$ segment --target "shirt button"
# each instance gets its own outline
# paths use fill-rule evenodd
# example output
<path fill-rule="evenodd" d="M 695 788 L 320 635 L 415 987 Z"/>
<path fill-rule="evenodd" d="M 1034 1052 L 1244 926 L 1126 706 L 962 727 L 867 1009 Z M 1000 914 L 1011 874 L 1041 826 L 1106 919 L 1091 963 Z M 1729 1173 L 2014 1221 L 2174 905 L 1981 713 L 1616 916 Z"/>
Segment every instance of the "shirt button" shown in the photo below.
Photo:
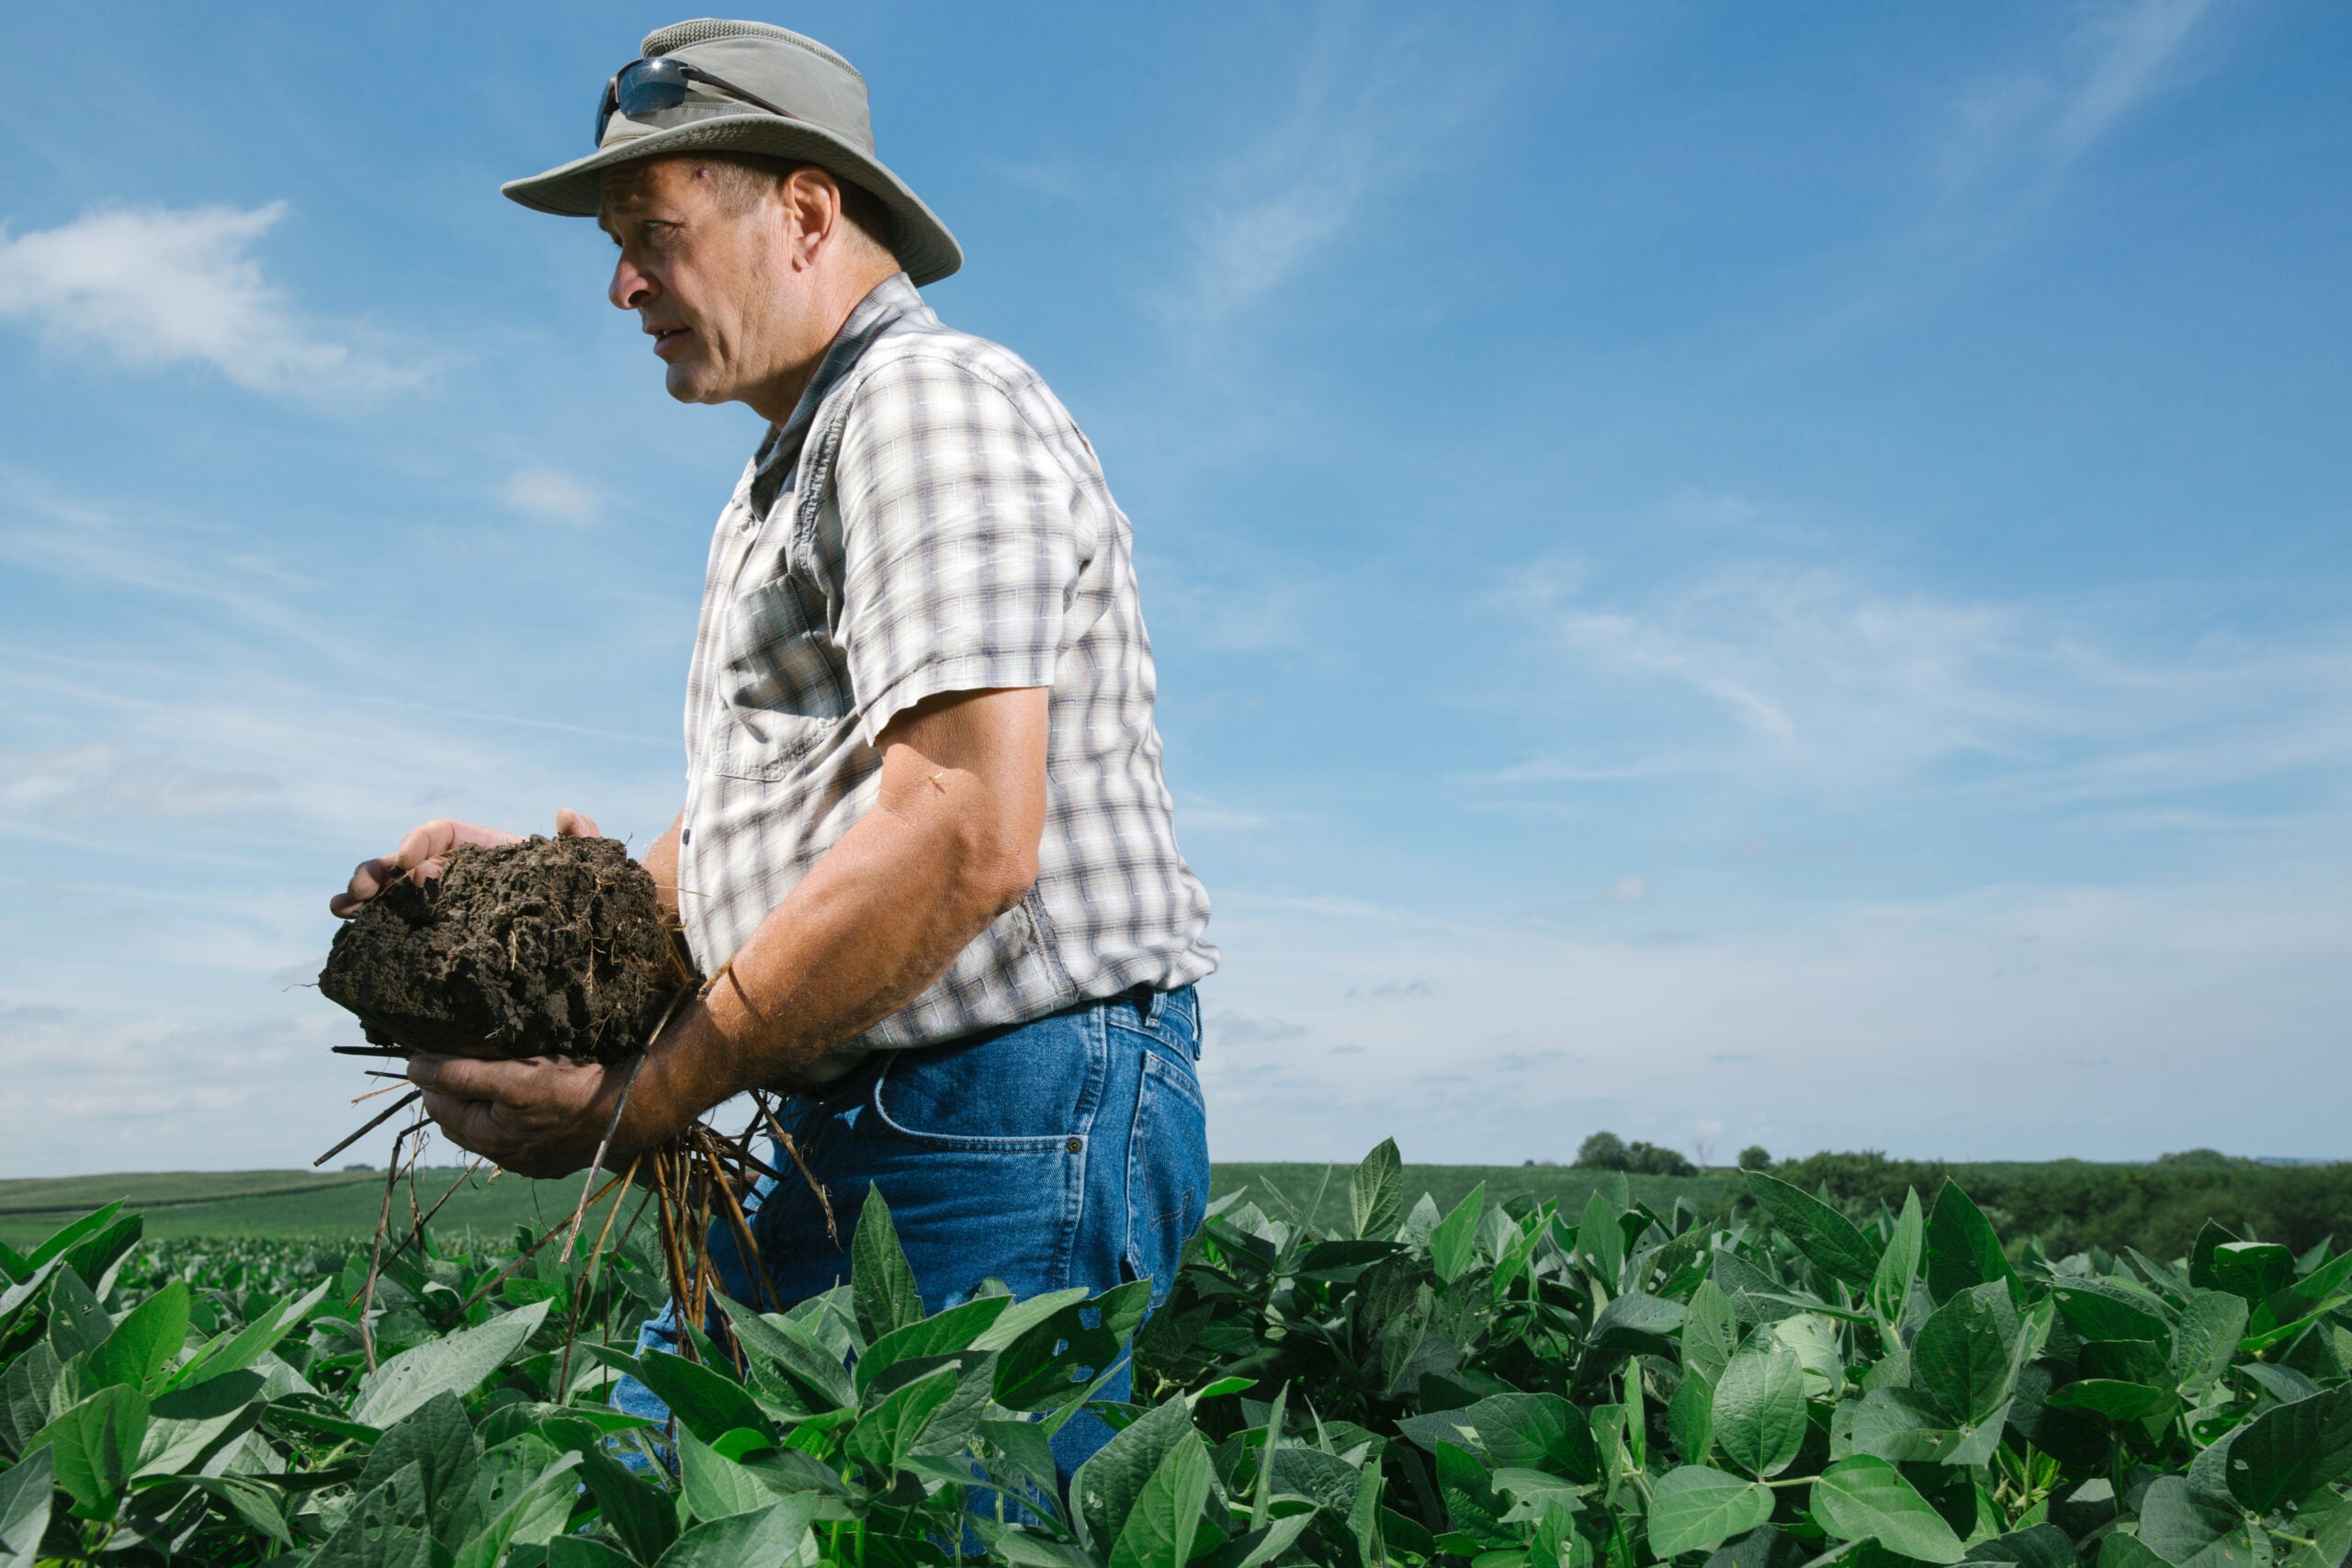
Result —
<path fill-rule="evenodd" d="M 1068 1152 L 1074 1154 L 1082 1152 L 1084 1148 L 1084 1139 L 1080 1136 L 1072 1135 L 1069 1138 L 1067 1144 Z"/>
<path fill-rule="evenodd" d="M 681 846 L 691 845 L 691 828 L 682 829 L 681 840 Z"/>

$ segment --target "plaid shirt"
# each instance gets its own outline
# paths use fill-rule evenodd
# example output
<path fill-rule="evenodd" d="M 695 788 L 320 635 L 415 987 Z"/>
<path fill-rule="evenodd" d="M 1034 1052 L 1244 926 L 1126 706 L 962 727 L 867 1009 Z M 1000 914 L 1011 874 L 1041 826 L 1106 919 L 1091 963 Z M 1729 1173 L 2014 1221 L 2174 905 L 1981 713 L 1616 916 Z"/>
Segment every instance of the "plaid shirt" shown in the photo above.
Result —
<path fill-rule="evenodd" d="M 851 313 L 788 421 L 765 436 L 718 521 L 711 550 L 684 709 L 688 789 L 679 861 L 682 913 L 695 960 L 713 974 L 877 799 L 882 759 L 875 742 L 894 717 L 935 694 L 997 688 L 1049 687 L 1048 803 L 1036 885 L 968 944 L 934 985 L 841 1052 L 930 1044 L 1144 987 L 1172 990 L 1214 970 L 1206 893 L 1179 852 L 1153 714 L 1156 677 L 1132 566 L 1130 525 L 1113 500 L 1091 447 L 1034 369 L 1003 347 L 944 327 L 902 274 L 880 285 Z"/>

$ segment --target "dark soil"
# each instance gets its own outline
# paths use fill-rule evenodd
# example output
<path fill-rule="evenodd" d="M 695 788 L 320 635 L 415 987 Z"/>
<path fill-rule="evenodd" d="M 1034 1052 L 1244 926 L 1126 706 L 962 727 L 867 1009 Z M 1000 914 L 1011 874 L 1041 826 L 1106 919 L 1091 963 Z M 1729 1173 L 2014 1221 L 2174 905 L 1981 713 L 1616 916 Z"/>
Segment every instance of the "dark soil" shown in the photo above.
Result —
<path fill-rule="evenodd" d="M 442 875 L 418 887 L 402 878 L 376 897 L 338 932 L 318 984 L 327 997 L 359 1016 L 369 1042 L 420 1052 L 492 1058 L 560 1055 L 611 1061 L 644 1044 L 673 994 L 694 982 L 662 920 L 652 878 L 612 839 L 533 838 L 513 845 L 453 850 Z"/>

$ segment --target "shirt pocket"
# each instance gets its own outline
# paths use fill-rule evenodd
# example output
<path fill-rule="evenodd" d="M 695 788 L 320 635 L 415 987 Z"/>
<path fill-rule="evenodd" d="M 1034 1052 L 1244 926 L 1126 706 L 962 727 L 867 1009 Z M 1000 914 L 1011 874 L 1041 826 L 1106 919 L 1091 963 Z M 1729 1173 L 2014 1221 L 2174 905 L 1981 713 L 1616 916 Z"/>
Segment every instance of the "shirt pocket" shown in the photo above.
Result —
<path fill-rule="evenodd" d="M 730 723 L 711 765 L 724 776 L 763 781 L 780 779 L 840 734 L 853 709 L 845 662 L 831 636 L 820 594 L 789 572 L 732 596 L 727 607 L 712 674 Z"/>

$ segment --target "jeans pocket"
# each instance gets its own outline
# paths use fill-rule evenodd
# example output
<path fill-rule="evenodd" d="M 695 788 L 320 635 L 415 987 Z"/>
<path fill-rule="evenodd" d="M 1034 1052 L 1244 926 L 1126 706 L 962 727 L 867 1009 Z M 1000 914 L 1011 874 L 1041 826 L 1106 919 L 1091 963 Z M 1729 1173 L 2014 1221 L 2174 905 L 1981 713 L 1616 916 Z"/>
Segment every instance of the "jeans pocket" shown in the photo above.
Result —
<path fill-rule="evenodd" d="M 1132 1278 L 1150 1278 L 1155 1307 L 1168 1296 L 1185 1245 L 1202 1221 L 1207 1200 L 1210 1170 L 1205 1136 L 1205 1118 L 1198 1084 L 1189 1063 L 1179 1064 L 1162 1048 L 1144 1053 L 1137 1108 L 1128 1149 L 1125 1268 Z"/>
<path fill-rule="evenodd" d="M 893 1134 L 935 1148 L 990 1152 L 1080 1152 L 1092 1127 L 1103 1055 L 1100 1026 L 1090 1027 L 1092 1013 L 1048 1018 L 967 1042 L 886 1055 L 873 1082 L 869 1106 L 877 1122 Z"/>

